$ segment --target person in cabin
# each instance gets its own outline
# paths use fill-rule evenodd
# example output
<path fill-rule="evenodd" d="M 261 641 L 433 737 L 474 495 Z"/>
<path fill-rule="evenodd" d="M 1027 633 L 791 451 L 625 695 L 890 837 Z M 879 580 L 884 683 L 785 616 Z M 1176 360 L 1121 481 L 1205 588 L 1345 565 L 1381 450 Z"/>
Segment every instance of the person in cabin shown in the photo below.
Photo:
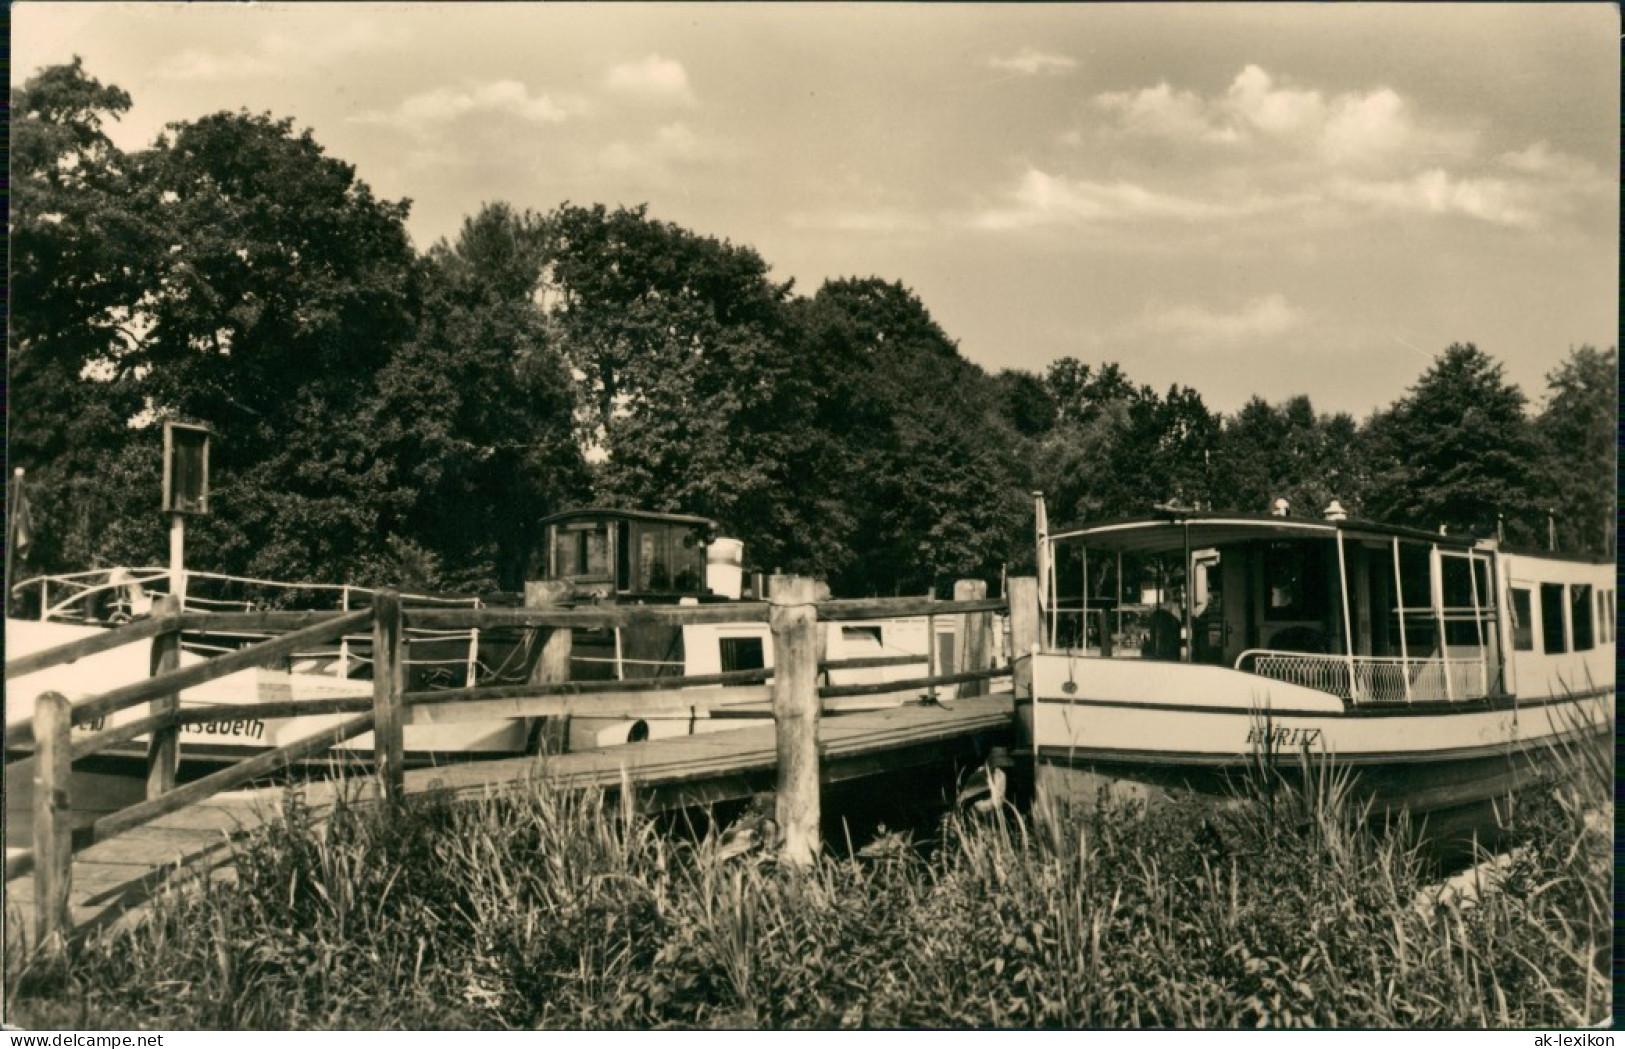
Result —
<path fill-rule="evenodd" d="M 1145 658 L 1167 661 L 1178 661 L 1181 657 L 1181 621 L 1170 605 L 1162 603 L 1151 613 L 1149 625 L 1149 637 L 1143 653 Z"/>

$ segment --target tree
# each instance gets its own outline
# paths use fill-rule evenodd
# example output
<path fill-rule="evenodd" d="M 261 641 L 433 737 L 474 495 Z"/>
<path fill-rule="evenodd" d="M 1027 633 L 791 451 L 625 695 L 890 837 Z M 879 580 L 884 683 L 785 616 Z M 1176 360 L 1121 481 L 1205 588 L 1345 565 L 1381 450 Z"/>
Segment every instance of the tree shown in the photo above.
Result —
<path fill-rule="evenodd" d="M 1215 501 L 1221 508 L 1254 512 L 1269 510 L 1276 498 L 1284 498 L 1298 514 L 1317 514 L 1335 498 L 1352 510 L 1364 495 L 1359 461 L 1358 430 L 1353 418 L 1345 414 L 1317 416 L 1308 397 L 1300 395 L 1273 407 L 1255 396 L 1232 418 L 1226 419 L 1220 444 Z"/>
<path fill-rule="evenodd" d="M 128 161 L 103 130 L 130 108 L 128 93 L 87 76 L 77 56 L 71 64 L 44 69 L 12 93 L 11 214 L 11 310 L 8 334 L 8 461 L 27 469 L 36 533 L 25 567 L 46 571 L 83 567 L 113 559 L 144 560 L 163 542 L 157 519 L 157 452 L 135 438 L 127 423 L 144 405 L 135 377 L 116 362 L 133 334 L 129 327 L 130 307 L 138 298 L 150 226 L 131 205 Z M 151 469 L 142 471 L 140 454 L 152 453 Z M 134 520 L 145 520 L 145 530 L 126 527 Z M 138 479 L 152 478 L 150 487 L 128 484 Z"/>
<path fill-rule="evenodd" d="M 759 564 L 807 567 L 817 543 L 797 509 L 811 400 L 796 358 L 796 342 L 787 308 L 790 284 L 771 281 L 766 263 L 752 250 L 652 219 L 643 208 L 610 210 L 566 205 L 551 215 L 554 249 L 547 288 L 553 337 L 579 379 L 582 432 L 603 458 L 593 485 L 599 500 L 618 505 L 712 516 L 748 544 Z"/>
<path fill-rule="evenodd" d="M 1616 447 L 1618 372 L 1617 347 L 1601 352 L 1588 345 L 1572 350 L 1569 358 L 1547 376 L 1548 400 L 1534 424 L 1540 441 L 1540 489 L 1543 502 L 1552 510 L 1559 549 L 1612 556 L 1615 551 L 1617 490 L 1616 479 Z"/>
<path fill-rule="evenodd" d="M 808 341 L 804 356 L 817 392 L 818 413 L 814 423 L 820 452 L 812 479 L 824 502 L 834 507 L 846 527 L 842 560 L 827 567 L 836 587 L 847 594 L 916 591 L 961 576 L 992 576 L 1020 545 L 1027 515 L 1025 463 L 1019 458 L 1019 437 L 1002 415 L 999 388 L 980 369 L 963 358 L 917 297 L 903 285 L 874 278 L 828 281 L 805 307 Z"/>
<path fill-rule="evenodd" d="M 1174 385 L 1163 398 L 1146 386 L 1128 400 L 1126 424 L 1112 443 L 1109 458 L 1101 472 L 1102 512 L 1112 515 L 1138 515 L 1148 513 L 1155 504 L 1173 500 L 1187 506 L 1212 506 L 1215 491 L 1213 453 L 1219 444 L 1220 418 L 1208 410 L 1195 389 Z"/>
<path fill-rule="evenodd" d="M 722 330 L 736 328 L 772 332 L 791 285 L 770 282 L 766 263 L 753 250 L 689 232 L 679 226 L 648 218 L 646 206 L 610 211 L 600 204 L 589 208 L 565 204 L 551 216 L 556 246 L 549 277 L 553 318 L 566 353 L 585 384 L 584 424 L 608 448 L 621 419 L 683 362 L 707 351 Z"/>
<path fill-rule="evenodd" d="M 1072 357 L 1063 357 L 1051 363 L 1044 378 L 1058 421 L 1086 423 L 1098 412 L 1110 405 L 1131 399 L 1138 392 L 1116 362 L 1107 362 L 1097 370 L 1087 363 Z"/>
<path fill-rule="evenodd" d="M 522 588 L 530 553 L 540 540 L 539 519 L 586 494 L 586 472 L 573 427 L 574 390 L 568 369 L 548 336 L 545 316 L 536 298 L 550 255 L 550 228 L 542 217 L 494 203 L 465 221 L 455 244 L 437 243 L 425 259 L 425 291 L 418 331 L 380 371 L 363 426 L 390 470 L 388 509 L 380 523 L 401 553 L 424 549 L 434 554 L 433 571 L 420 569 L 424 584 L 449 589 Z M 393 554 L 376 567 L 381 573 L 404 559 Z"/>
<path fill-rule="evenodd" d="M 348 165 L 327 157 L 307 132 L 296 136 L 286 120 L 225 113 L 174 126 L 149 149 L 126 156 L 113 147 L 102 129 L 131 105 L 127 93 L 89 78 L 78 61 L 39 73 L 13 96 L 17 114 L 15 322 L 11 332 L 12 458 L 32 468 L 43 569 L 161 559 L 165 535 L 158 511 L 158 420 L 179 417 L 209 424 L 215 433 L 212 456 L 215 517 L 199 521 L 189 535 L 189 556 L 211 568 L 279 575 L 342 574 L 378 539 L 377 486 L 385 474 L 356 423 L 377 371 L 410 332 L 415 304 L 415 261 L 402 223 L 407 205 L 376 202 Z"/>
<path fill-rule="evenodd" d="M 403 225 L 408 204 L 377 201 L 348 164 L 328 156 L 309 131 L 295 132 L 291 121 L 244 113 L 218 113 L 172 127 L 134 161 L 139 205 L 153 214 L 164 235 L 148 265 L 146 291 L 138 307 L 143 336 L 126 357 L 145 372 L 143 389 L 156 413 L 207 422 L 216 432 L 217 514 L 198 530 L 198 553 L 226 569 L 258 575 L 343 579 L 381 542 L 380 528 L 391 508 L 381 500 L 390 469 L 361 423 L 378 372 L 411 335 L 418 302 L 418 267 Z"/>
<path fill-rule="evenodd" d="M 1052 431 L 1058 420 L 1057 408 L 1044 379 L 1038 375 L 1017 369 L 1003 369 L 991 377 L 1002 417 L 1024 438 L 1038 439 Z"/>
<path fill-rule="evenodd" d="M 1503 519 L 1509 540 L 1531 541 L 1539 534 L 1530 527 L 1537 506 L 1532 470 L 1538 446 L 1533 426 L 1524 414 L 1525 398 L 1516 386 L 1506 383 L 1502 366 L 1471 344 L 1452 344 L 1431 366 L 1403 398 L 1368 423 L 1367 435 L 1373 467 L 1373 489 L 1367 501 L 1368 516 L 1430 530 L 1442 526 L 1453 532 L 1492 537 Z"/>

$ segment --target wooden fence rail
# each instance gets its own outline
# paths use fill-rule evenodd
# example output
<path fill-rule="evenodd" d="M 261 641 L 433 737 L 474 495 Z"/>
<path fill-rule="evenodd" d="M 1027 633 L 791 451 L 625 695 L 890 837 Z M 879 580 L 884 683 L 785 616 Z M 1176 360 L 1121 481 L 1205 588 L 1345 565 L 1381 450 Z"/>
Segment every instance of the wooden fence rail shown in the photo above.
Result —
<path fill-rule="evenodd" d="M 659 717 L 771 702 L 778 748 L 778 815 L 787 861 L 805 865 L 820 852 L 817 741 L 822 699 L 905 692 L 959 683 L 978 695 L 990 679 L 1011 675 L 1013 659 L 993 667 L 992 615 L 1010 608 L 1005 599 L 985 599 L 985 584 L 960 584 L 952 601 L 913 598 L 818 601 L 814 580 L 774 576 L 771 601 L 669 607 L 408 609 L 395 591 L 378 591 L 367 608 L 348 612 L 181 614 L 177 600 L 165 597 L 151 618 L 6 663 L 9 678 L 72 662 L 133 642 L 152 641 L 151 677 L 73 704 L 55 692 L 38 696 L 32 723 L 7 726 L 7 751 L 33 748 L 35 761 L 33 851 L 7 862 L 8 877 L 33 867 L 38 942 L 59 942 L 68 930 L 68 894 L 73 851 L 325 752 L 370 731 L 373 735 L 373 765 L 386 804 L 402 796 L 403 734 L 406 725 L 612 713 Z M 683 625 L 765 621 L 770 625 L 775 667 L 683 677 L 590 682 L 557 680 L 567 672 L 569 628 L 623 627 L 644 624 Z M 249 668 L 262 667 L 360 630 L 372 631 L 373 696 L 244 703 L 197 709 L 179 707 L 181 691 Z M 513 628 L 542 631 L 546 655 L 528 685 L 406 691 L 406 627 L 470 630 Z M 340 724 L 178 787 L 179 733 L 183 726 L 246 718 L 287 718 L 319 714 L 355 714 Z M 937 673 L 935 629 L 927 630 L 928 655 L 828 660 L 819 623 L 945 614 L 963 617 L 953 672 Z M 106 816 L 78 834 L 69 833 L 72 762 L 148 735 L 148 800 Z M 279 635 L 190 666 L 179 666 L 181 632 L 282 631 Z M 932 673 L 901 681 L 820 686 L 821 671 L 907 666 L 925 660 Z M 149 714 L 75 740 L 71 729 L 148 702 Z"/>

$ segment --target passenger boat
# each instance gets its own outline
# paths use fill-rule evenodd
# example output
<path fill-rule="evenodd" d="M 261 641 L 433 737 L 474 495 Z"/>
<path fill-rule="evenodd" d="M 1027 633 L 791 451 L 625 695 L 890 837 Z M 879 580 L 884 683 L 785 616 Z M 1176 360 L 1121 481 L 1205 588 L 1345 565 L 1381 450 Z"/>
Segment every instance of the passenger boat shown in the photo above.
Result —
<path fill-rule="evenodd" d="M 1037 515 L 1043 641 L 1032 657 L 1033 704 L 1023 712 L 1040 790 L 1072 801 L 1097 798 L 1101 791 L 1155 798 L 1180 787 L 1213 794 L 1235 791 L 1264 764 L 1287 775 L 1328 766 L 1347 770 L 1360 793 L 1381 808 L 1437 813 L 1506 796 L 1565 744 L 1613 730 L 1615 579 L 1611 563 L 1504 549 L 1497 542 L 1349 519 L 1335 501 L 1321 517 L 1231 514 L 1163 506 L 1155 515 L 1049 530 L 1041 496 Z"/>
<path fill-rule="evenodd" d="M 545 518 L 546 555 L 529 590 L 556 606 L 581 607 L 727 602 L 763 594 L 761 576 L 746 591 L 741 542 L 717 536 L 716 522 L 695 516 L 589 508 Z M 571 681 L 602 681 L 691 676 L 772 667 L 772 646 L 766 622 L 688 626 L 648 625 L 573 631 Z M 27 597 L 30 617 L 7 619 L 7 652 L 14 656 L 54 647 L 150 612 L 155 596 L 168 588 L 167 569 L 117 569 L 29 579 L 13 587 L 13 598 Z M 243 671 L 181 693 L 183 707 L 292 699 L 372 696 L 369 633 L 293 656 L 284 667 Z M 408 629 L 407 690 L 527 683 L 540 650 L 531 631 L 430 631 Z M 358 586 L 275 582 L 188 571 L 184 604 L 190 610 L 247 610 L 265 607 L 351 610 L 369 605 L 374 591 Z M 830 660 L 892 656 L 891 665 L 829 672 L 829 684 L 882 682 L 923 676 L 927 662 L 926 621 L 913 619 L 829 624 L 826 650 Z M 347 714 L 263 720 L 250 718 L 184 728 L 180 748 L 183 774 L 194 774 L 299 740 L 341 723 Z M 7 681 L 6 722 L 13 725 L 31 720 L 34 698 L 47 690 L 82 698 L 148 676 L 148 646 L 133 645 Z M 407 765 L 525 754 L 543 744 L 539 719 L 507 719 L 491 722 L 412 725 L 404 729 Z M 769 717 L 767 705 L 744 695 L 737 708 L 658 719 L 610 715 L 569 719 L 569 746 L 579 749 L 739 726 L 741 719 Z M 472 596 L 404 594 L 408 607 L 518 606 L 521 594 Z M 260 638 L 216 635 L 183 638 L 183 665 Z M 145 741 L 139 740 L 89 761 L 126 774 L 145 762 Z M 910 695 L 831 701 L 831 711 L 896 704 Z M 369 733 L 338 747 L 335 760 L 372 752 Z M 936 629 L 943 664 L 951 664 L 953 625 L 943 621 Z M 110 724 L 137 719 L 146 713 L 140 708 L 114 714 Z M 92 732 L 107 726 L 85 725 L 75 731 Z"/>

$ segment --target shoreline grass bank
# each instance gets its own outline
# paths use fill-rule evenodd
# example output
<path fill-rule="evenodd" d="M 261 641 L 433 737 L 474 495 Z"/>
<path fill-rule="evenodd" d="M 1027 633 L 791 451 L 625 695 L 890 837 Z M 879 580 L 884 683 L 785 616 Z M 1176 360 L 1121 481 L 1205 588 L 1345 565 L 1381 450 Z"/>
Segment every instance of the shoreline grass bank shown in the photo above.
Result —
<path fill-rule="evenodd" d="M 597 796 L 565 796 L 540 785 L 476 802 L 416 798 L 401 816 L 348 804 L 315 822 L 290 793 L 284 817 L 240 847 L 235 884 L 194 884 L 163 895 L 136 929 L 94 936 L 53 960 L 6 950 L 6 1019 L 22 1027 L 218 1029 L 441 1028 L 894 1028 L 1569 1027 L 1600 1023 L 1611 1011 L 1612 833 L 1594 815 L 1612 812 L 1612 758 L 1600 748 L 1518 798 L 1492 891 L 1439 899 L 1437 874 L 1406 831 L 1376 832 L 1337 788 L 1228 806 L 1105 807 L 1075 818 L 946 819 L 927 850 L 894 833 L 852 857 L 826 856 L 807 873 L 779 867 L 768 831 L 682 838 Z"/>

